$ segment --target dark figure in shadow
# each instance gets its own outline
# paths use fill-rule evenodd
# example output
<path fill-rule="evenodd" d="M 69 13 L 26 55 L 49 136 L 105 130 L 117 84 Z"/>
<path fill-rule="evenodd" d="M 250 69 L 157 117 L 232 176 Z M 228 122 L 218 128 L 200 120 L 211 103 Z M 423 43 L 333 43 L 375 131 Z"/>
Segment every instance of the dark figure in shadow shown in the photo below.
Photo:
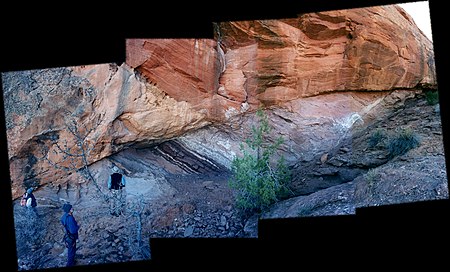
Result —
<path fill-rule="evenodd" d="M 124 187 L 126 183 L 124 175 L 122 174 L 120 170 L 117 166 L 113 166 L 112 170 L 113 172 L 108 179 L 108 188 L 110 191 L 110 212 L 112 215 L 119 216 L 123 211 L 125 204 L 125 200 L 122 192 Z"/>
<path fill-rule="evenodd" d="M 64 226 L 65 230 L 64 240 L 65 244 L 68 249 L 67 263 L 66 266 L 71 266 L 75 265 L 76 243 L 77 245 L 79 226 L 73 215 L 73 210 L 72 205 L 66 203 L 63 205 L 63 209 L 64 213 L 61 218 L 61 224 Z"/>

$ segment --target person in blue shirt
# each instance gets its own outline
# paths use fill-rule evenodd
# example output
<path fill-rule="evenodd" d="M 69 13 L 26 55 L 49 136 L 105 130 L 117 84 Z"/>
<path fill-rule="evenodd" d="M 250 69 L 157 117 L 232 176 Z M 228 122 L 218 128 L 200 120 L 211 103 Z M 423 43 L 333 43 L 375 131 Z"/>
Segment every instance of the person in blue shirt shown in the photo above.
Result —
<path fill-rule="evenodd" d="M 61 223 L 65 229 L 65 234 L 64 238 L 65 244 L 68 249 L 67 263 L 66 266 L 73 266 L 75 263 L 76 244 L 78 239 L 78 234 L 79 226 L 73 215 L 73 208 L 71 204 L 67 203 L 63 205 L 63 209 L 64 213 L 61 218 Z"/>
<path fill-rule="evenodd" d="M 122 191 L 126 184 L 126 181 L 124 176 L 121 172 L 119 168 L 117 166 L 113 166 L 112 171 L 114 172 L 109 176 L 108 181 L 108 190 L 109 188 L 111 194 L 110 199 L 110 213 L 113 215 L 118 216 L 122 213 L 125 203 L 123 202 L 125 202 Z"/>

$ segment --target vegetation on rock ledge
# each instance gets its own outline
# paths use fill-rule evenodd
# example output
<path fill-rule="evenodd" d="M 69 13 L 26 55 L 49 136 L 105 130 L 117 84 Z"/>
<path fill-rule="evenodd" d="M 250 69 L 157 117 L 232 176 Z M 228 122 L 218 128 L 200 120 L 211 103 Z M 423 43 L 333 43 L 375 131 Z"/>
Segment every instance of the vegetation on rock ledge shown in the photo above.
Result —
<path fill-rule="evenodd" d="M 283 156 L 280 156 L 275 165 L 271 166 L 271 159 L 284 140 L 281 136 L 273 143 L 268 142 L 267 137 L 271 129 L 266 116 L 261 108 L 255 113 L 259 120 L 259 126 L 252 126 L 252 136 L 245 141 L 246 146 L 241 142 L 240 149 L 242 153 L 242 157 L 235 157 L 232 162 L 232 177 L 229 183 L 231 187 L 238 190 L 236 201 L 236 205 L 245 212 L 257 212 L 262 211 L 269 207 L 270 205 L 287 196 L 289 192 L 287 185 L 291 179 L 289 170 L 286 164 Z"/>

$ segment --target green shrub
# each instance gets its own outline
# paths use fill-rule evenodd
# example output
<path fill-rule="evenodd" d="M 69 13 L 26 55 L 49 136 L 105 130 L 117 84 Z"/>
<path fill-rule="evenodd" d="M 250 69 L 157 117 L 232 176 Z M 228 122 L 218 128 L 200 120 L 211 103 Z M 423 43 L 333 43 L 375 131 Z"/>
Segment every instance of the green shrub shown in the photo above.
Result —
<path fill-rule="evenodd" d="M 370 189 L 374 186 L 375 182 L 378 178 L 379 173 L 377 168 L 371 168 L 373 169 L 369 169 L 365 176 L 367 183 L 369 189 Z"/>
<path fill-rule="evenodd" d="M 408 129 L 400 129 L 397 134 L 392 137 L 389 141 L 388 147 L 389 151 L 389 157 L 392 158 L 404 154 L 410 150 L 420 145 L 420 142 L 418 137 L 412 130 Z"/>
<path fill-rule="evenodd" d="M 232 176 L 228 184 L 233 188 L 237 189 L 236 206 L 245 212 L 258 212 L 266 209 L 272 204 L 287 195 L 288 191 L 287 185 L 290 180 L 290 172 L 282 155 L 274 166 L 271 165 L 271 158 L 283 142 L 283 138 L 279 137 L 275 143 L 269 144 L 265 138 L 271 129 L 268 124 L 267 117 L 261 109 L 256 113 L 259 118 L 259 127 L 252 127 L 252 137 L 247 139 L 245 143 L 241 143 L 240 149 L 243 155 L 242 157 L 235 157 L 232 162 Z"/>
<path fill-rule="evenodd" d="M 374 131 L 369 138 L 368 144 L 369 148 L 373 148 L 380 143 L 382 143 L 387 137 L 385 131 L 382 129 L 378 129 Z"/>
<path fill-rule="evenodd" d="M 439 95 L 437 90 L 429 90 L 424 92 L 425 94 L 426 100 L 429 105 L 437 105 L 435 104 L 439 103 Z"/>

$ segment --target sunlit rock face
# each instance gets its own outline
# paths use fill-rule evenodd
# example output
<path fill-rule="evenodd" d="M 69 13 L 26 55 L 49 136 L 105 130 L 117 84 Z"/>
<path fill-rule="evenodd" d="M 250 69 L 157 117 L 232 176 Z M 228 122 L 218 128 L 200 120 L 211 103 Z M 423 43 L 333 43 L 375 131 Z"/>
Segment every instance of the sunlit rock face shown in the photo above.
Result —
<path fill-rule="evenodd" d="M 8 73 L 3 74 L 8 145 L 13 194 L 17 196 L 23 193 L 24 188 L 49 183 L 57 184 L 61 183 L 80 182 L 77 178 L 72 178 L 64 171 L 52 166 L 42 157 L 46 156 L 54 163 L 74 169 L 83 165 L 78 159 L 73 166 L 67 160 L 63 162 L 64 152 L 53 153 L 58 148 L 51 142 L 56 139 L 62 149 L 78 155 L 85 154 L 89 164 L 118 152 L 131 145 L 145 145 L 157 143 L 173 137 L 181 136 L 184 132 L 207 125 L 204 114 L 193 109 L 187 102 L 177 101 L 162 92 L 158 88 L 139 79 L 125 63 L 121 66 L 103 64 L 97 65 Z M 84 151 L 77 147 L 76 135 L 84 137 Z M 71 132 L 71 128 L 76 128 L 78 132 Z"/>
<path fill-rule="evenodd" d="M 244 102 L 257 107 L 261 102 L 267 105 L 277 105 L 300 98 L 338 91 L 376 91 L 415 87 L 419 85 L 436 86 L 433 49 L 432 44 L 414 23 L 410 16 L 396 5 L 305 14 L 293 19 L 222 22 L 218 24 L 217 40 L 177 39 L 173 40 L 150 39 L 142 40 L 131 39 L 127 41 L 127 63 L 143 73 L 145 77 L 177 100 L 187 101 L 197 106 L 203 105 L 212 115 L 223 118 L 227 109 L 234 108 L 235 112 L 241 112 Z M 214 107 L 208 109 L 207 104 Z"/>
<path fill-rule="evenodd" d="M 403 10 L 396 6 L 382 6 L 362 9 L 355 9 L 305 14 L 293 19 L 231 22 L 220 23 L 221 34 L 221 43 L 225 49 L 225 71 L 220 79 L 226 91 L 234 97 L 248 97 L 250 104 L 256 105 L 261 102 L 267 105 L 277 105 L 297 99 L 331 92 L 346 91 L 377 91 L 416 87 L 418 85 L 436 85 L 433 48 L 431 43 Z M 235 93 L 244 90 L 240 96 Z M 244 81 L 240 75 L 244 75 Z"/>
<path fill-rule="evenodd" d="M 223 120 L 225 115 L 227 115 L 227 109 L 240 108 L 241 104 L 240 101 L 229 99 L 220 93 L 219 79 L 224 67 L 224 54 L 216 41 L 211 39 L 131 39 L 127 41 L 127 64 L 131 67 L 143 74 L 149 83 L 154 85 L 171 97 L 178 101 L 183 101 L 188 103 L 195 109 L 205 113 L 208 118 L 215 120 Z"/>
<path fill-rule="evenodd" d="M 382 119 L 393 110 L 401 106 L 404 100 L 413 96 L 417 87 L 436 88 L 433 45 L 402 9 L 393 5 L 305 14 L 290 19 L 225 22 L 217 24 L 216 42 L 211 48 L 215 49 L 215 65 L 210 65 L 209 70 L 220 71 L 216 92 L 205 95 L 207 102 L 216 99 L 213 108 L 205 108 L 206 112 L 225 122 L 214 122 L 215 127 L 189 134 L 183 137 L 183 141 L 226 164 L 239 152 L 237 140 L 244 138 L 256 120 L 249 113 L 262 104 L 270 107 L 269 119 L 274 128 L 272 139 L 282 134 L 287 140 L 283 148 L 290 162 L 301 160 L 309 161 L 337 145 L 346 137 L 351 136 L 350 130 L 356 126 L 365 126 L 376 120 Z M 195 40 L 162 41 L 157 39 L 137 40 L 127 40 L 128 52 L 127 61 L 148 80 L 160 86 L 163 91 L 170 94 L 174 91 L 164 79 L 175 77 L 192 78 L 193 71 L 188 69 L 179 70 L 176 63 L 184 63 L 186 56 L 198 50 Z M 162 63 L 151 59 L 162 59 L 164 53 L 174 62 Z M 175 95 L 176 99 L 194 99 L 180 95 Z M 173 46 L 183 43 L 181 50 L 175 50 Z M 157 73 L 163 70 L 167 72 L 168 77 Z M 186 54 L 186 45 L 192 49 Z M 170 48 L 170 52 L 165 51 L 160 48 Z M 203 63 L 212 63 L 206 59 Z M 197 84 L 191 81 L 190 86 Z"/>
<path fill-rule="evenodd" d="M 401 8 L 395 5 L 305 14 L 290 19 L 225 22 L 216 24 L 215 39 L 130 39 L 126 41 L 126 62 L 120 66 L 105 64 L 6 73 L 2 74 L 13 196 L 18 197 L 28 185 L 75 183 L 79 181 L 40 159 L 45 148 L 53 161 L 60 162 L 63 156 L 51 153 L 57 146 L 50 144 L 53 139 L 72 147 L 75 143 L 66 121 L 74 121 L 83 133 L 89 132 L 84 142 L 92 149 L 88 155 L 89 164 L 98 161 L 129 147 L 154 145 L 169 139 L 179 138 L 185 146 L 228 167 L 233 157 L 239 153 L 239 146 L 257 121 L 252 112 L 262 105 L 266 106 L 270 122 L 274 127 L 270 139 L 282 136 L 286 139 L 281 149 L 290 165 L 302 161 L 310 161 L 324 154 L 342 141 L 353 128 L 366 126 L 375 120 L 383 118 L 415 93 L 416 87 L 437 88 L 432 44 Z"/>

